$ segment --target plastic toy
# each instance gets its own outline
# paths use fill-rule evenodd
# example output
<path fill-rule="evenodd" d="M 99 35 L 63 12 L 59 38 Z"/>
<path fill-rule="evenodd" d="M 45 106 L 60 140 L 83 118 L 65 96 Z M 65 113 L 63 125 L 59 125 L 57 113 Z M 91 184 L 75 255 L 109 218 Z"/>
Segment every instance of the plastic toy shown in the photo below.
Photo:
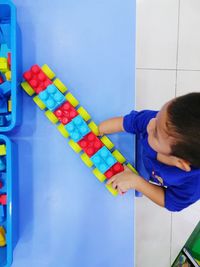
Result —
<path fill-rule="evenodd" d="M 78 100 L 70 93 L 65 85 L 57 78 L 55 78 L 55 74 L 47 65 L 43 65 L 41 69 L 38 65 L 33 65 L 31 69 L 25 72 L 23 76 L 25 80 L 21 85 L 25 92 L 32 97 L 34 102 L 38 105 L 40 109 L 45 111 L 45 114 L 50 121 L 57 126 L 57 128 L 64 137 L 69 139 L 69 144 L 74 151 L 79 154 L 84 163 L 91 168 L 94 175 L 102 182 L 116 174 L 124 170 L 123 164 L 127 165 L 133 172 L 137 172 L 130 163 L 128 163 L 125 157 L 116 149 L 114 145 L 107 136 L 99 137 L 98 134 L 98 126 L 92 121 L 91 117 L 85 109 L 80 105 Z M 117 195 L 117 190 L 114 190 L 110 184 L 107 188 L 113 195 Z"/>
<path fill-rule="evenodd" d="M 6 245 L 6 236 L 5 231 L 3 227 L 0 227 L 0 247 L 2 247 Z"/>
<path fill-rule="evenodd" d="M 7 203 L 7 198 L 6 194 L 2 194 L 1 196 L 0 194 L 0 204 L 2 205 L 6 205 Z"/>
<path fill-rule="evenodd" d="M 19 56 L 21 53 L 20 49 L 20 45 L 17 47 L 17 40 L 19 32 L 16 23 L 16 11 L 14 6 L 11 1 L 7 0 L 0 0 L 0 56 L 0 93 L 3 94 L 5 100 L 2 105 L 2 94 L 0 101 L 0 117 L 1 115 L 0 124 L 0 132 L 6 132 L 12 130 L 15 126 L 20 124 L 21 120 L 21 108 L 18 108 L 18 101 L 20 104 L 21 98 L 21 90 L 19 90 L 19 81 L 20 67 Z M 8 104 L 9 100 L 13 102 L 13 109 L 11 110 Z M 8 118 L 7 115 L 11 115 Z"/>

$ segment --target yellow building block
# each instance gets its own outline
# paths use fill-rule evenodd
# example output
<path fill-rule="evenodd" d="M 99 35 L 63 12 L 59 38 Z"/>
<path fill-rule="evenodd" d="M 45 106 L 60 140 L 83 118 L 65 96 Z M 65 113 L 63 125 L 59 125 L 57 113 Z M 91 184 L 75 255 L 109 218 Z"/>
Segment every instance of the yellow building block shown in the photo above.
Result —
<path fill-rule="evenodd" d="M 121 163 L 123 163 L 127 160 L 126 159 L 118 150 L 114 150 L 112 154 L 116 159 L 118 161 Z"/>
<path fill-rule="evenodd" d="M 8 58 L 0 57 L 0 72 L 1 72 L 5 73 L 9 71 L 9 67 L 7 59 Z"/>
<path fill-rule="evenodd" d="M 0 156 L 5 156 L 6 154 L 6 147 L 3 143 L 3 145 L 0 145 Z"/>
<path fill-rule="evenodd" d="M 91 119 L 91 117 L 87 111 L 82 107 L 82 106 L 78 108 L 77 111 L 84 120 L 87 121 Z"/>
<path fill-rule="evenodd" d="M 35 94 L 35 92 L 30 85 L 26 82 L 22 82 L 21 85 L 25 92 L 30 96 L 33 96 L 31 95 Z"/>
<path fill-rule="evenodd" d="M 80 153 L 81 149 L 82 150 L 80 146 L 75 142 L 71 139 L 68 143 L 73 150 L 77 153 Z"/>
<path fill-rule="evenodd" d="M 44 64 L 41 68 L 44 73 L 45 73 L 48 78 L 52 80 L 55 76 L 55 74 L 47 64 Z"/>
<path fill-rule="evenodd" d="M 133 167 L 129 162 L 126 166 L 135 173 L 138 174 L 138 173 L 134 167 Z"/>
<path fill-rule="evenodd" d="M 102 143 L 110 150 L 114 147 L 114 145 L 110 139 L 106 136 L 104 135 L 101 139 Z"/>
<path fill-rule="evenodd" d="M 99 135 L 99 131 L 98 126 L 93 122 L 95 121 L 91 121 L 88 125 L 88 126 L 95 135 L 98 136 Z"/>
<path fill-rule="evenodd" d="M 12 103 L 10 98 L 8 101 L 8 111 L 11 112 L 12 110 Z"/>
<path fill-rule="evenodd" d="M 5 71 L 5 76 L 7 81 L 11 81 L 11 71 L 7 71 L 6 73 Z"/>
<path fill-rule="evenodd" d="M 106 177 L 103 173 L 101 173 L 96 167 L 93 171 L 93 173 L 100 182 L 101 182 L 105 181 Z"/>
<path fill-rule="evenodd" d="M 3 227 L 0 227 L 0 247 L 4 247 L 6 244 L 6 235 L 5 231 Z"/>
<path fill-rule="evenodd" d="M 49 110 L 48 109 L 45 113 L 46 117 L 54 124 L 58 122 L 58 118 L 54 115 L 54 113 Z"/>
<path fill-rule="evenodd" d="M 56 78 L 53 82 L 54 85 L 63 93 L 64 93 L 69 89 L 59 80 L 61 79 Z"/>
<path fill-rule="evenodd" d="M 91 167 L 93 166 L 93 163 L 89 157 L 86 153 L 83 153 L 81 156 L 82 161 L 84 162 L 86 166 Z"/>
<path fill-rule="evenodd" d="M 114 189 L 113 188 L 111 184 L 107 185 L 106 186 L 106 187 L 113 196 L 117 196 L 118 195 L 118 191 Z"/>
<path fill-rule="evenodd" d="M 71 93 L 67 93 L 65 97 L 66 97 L 66 98 L 70 103 L 72 106 L 76 107 L 79 103 L 79 102 Z"/>
<path fill-rule="evenodd" d="M 36 104 L 41 110 L 44 110 L 46 106 L 45 105 L 42 101 L 38 96 L 37 94 L 34 98 L 33 96 L 33 100 Z"/>
<path fill-rule="evenodd" d="M 64 126 L 63 124 L 59 124 L 61 125 L 57 126 L 57 128 L 62 135 L 66 138 L 70 137 L 69 136 L 69 133 L 68 132 Z"/>

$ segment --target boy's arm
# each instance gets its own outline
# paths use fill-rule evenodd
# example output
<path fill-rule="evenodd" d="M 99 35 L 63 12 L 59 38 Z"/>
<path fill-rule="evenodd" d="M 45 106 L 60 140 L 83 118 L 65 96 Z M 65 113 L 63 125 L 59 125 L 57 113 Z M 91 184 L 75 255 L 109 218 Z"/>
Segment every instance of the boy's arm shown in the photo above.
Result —
<path fill-rule="evenodd" d="M 117 189 L 120 194 L 130 189 L 134 189 L 142 193 L 147 197 L 153 201 L 155 203 L 163 207 L 165 206 L 165 193 L 164 188 L 161 187 L 150 183 L 140 176 L 132 172 L 129 168 L 125 167 L 124 171 L 114 176 L 108 180 L 107 184 L 112 184 L 113 189 Z"/>
<path fill-rule="evenodd" d="M 100 135 L 107 134 L 124 131 L 134 134 L 138 134 L 144 131 L 146 131 L 147 126 L 149 122 L 152 118 L 156 117 L 157 111 L 145 110 L 141 111 L 137 111 L 133 110 L 128 114 L 122 117 L 117 117 L 109 119 L 100 123 L 99 128 Z"/>
<path fill-rule="evenodd" d="M 120 132 L 124 131 L 123 124 L 123 117 L 116 117 L 114 118 L 113 118 L 106 120 L 99 124 L 99 134 L 101 135 L 105 134 L 109 134 L 113 133 Z"/>
<path fill-rule="evenodd" d="M 151 200 L 155 203 L 162 207 L 166 206 L 165 205 L 165 192 L 163 187 L 152 184 L 145 180 L 144 178 L 140 177 L 140 179 L 138 179 L 138 181 L 137 185 L 135 189 L 140 192 L 142 193 Z"/>

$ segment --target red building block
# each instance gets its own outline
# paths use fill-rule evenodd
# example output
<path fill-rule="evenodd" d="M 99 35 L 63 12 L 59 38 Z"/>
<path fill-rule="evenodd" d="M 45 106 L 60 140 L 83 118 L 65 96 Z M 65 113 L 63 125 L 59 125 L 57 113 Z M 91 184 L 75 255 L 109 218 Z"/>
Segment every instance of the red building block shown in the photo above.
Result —
<path fill-rule="evenodd" d="M 122 164 L 118 162 L 114 164 L 109 170 L 104 173 L 104 174 L 107 178 L 108 179 L 109 179 L 116 174 L 121 172 L 124 171 L 124 168 Z"/>
<path fill-rule="evenodd" d="M 11 53 L 9 51 L 8 56 L 8 58 L 7 59 L 9 67 L 11 67 Z"/>
<path fill-rule="evenodd" d="M 78 143 L 85 153 L 90 157 L 94 155 L 102 146 L 103 148 L 103 144 L 97 137 L 94 133 L 91 132 L 89 133 L 81 139 Z"/>
<path fill-rule="evenodd" d="M 4 81 L 2 76 L 0 76 L 0 83 L 1 85 Z"/>
<path fill-rule="evenodd" d="M 72 119 L 78 115 L 78 113 L 74 107 L 73 107 L 67 100 L 64 104 L 54 111 L 55 116 L 58 118 L 61 123 L 65 125 L 71 121 Z"/>
<path fill-rule="evenodd" d="M 24 78 L 29 84 L 38 95 L 41 91 L 42 91 L 46 89 L 48 85 L 52 84 L 51 80 L 49 79 L 38 65 L 33 65 L 30 70 L 25 72 L 23 75 Z"/>
<path fill-rule="evenodd" d="M 7 195 L 6 194 L 2 194 L 1 196 L 0 194 L 0 204 L 2 205 L 6 205 L 7 203 Z"/>

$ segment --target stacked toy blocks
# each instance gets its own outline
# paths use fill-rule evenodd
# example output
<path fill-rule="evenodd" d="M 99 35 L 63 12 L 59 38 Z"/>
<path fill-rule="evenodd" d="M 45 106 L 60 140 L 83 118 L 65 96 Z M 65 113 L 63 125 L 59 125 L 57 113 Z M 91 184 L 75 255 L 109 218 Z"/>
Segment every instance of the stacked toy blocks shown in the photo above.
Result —
<path fill-rule="evenodd" d="M 6 173 L 7 168 L 6 165 L 6 148 L 5 144 L 1 143 L 0 146 L 0 247 L 2 247 L 6 246 L 6 239 L 7 221 L 7 192 Z"/>
<path fill-rule="evenodd" d="M 11 52 L 6 43 L 1 43 L 0 41 L 0 127 L 9 125 L 11 120 Z M 1 23 L 0 25 L 0 31 L 5 32 L 1 30 L 3 26 Z"/>
<path fill-rule="evenodd" d="M 93 174 L 102 182 L 103 182 L 110 178 L 114 175 L 123 171 L 124 169 L 123 164 L 126 164 L 132 171 L 136 172 L 136 171 L 120 152 L 116 149 L 114 145 L 107 136 L 98 137 L 98 128 L 86 110 L 80 105 L 78 100 L 69 92 L 67 87 L 57 78 L 55 78 L 55 74 L 47 65 L 43 65 L 40 69 L 39 65 L 35 65 L 23 74 L 25 81 L 21 84 L 26 93 L 32 97 L 34 102 L 40 107 L 40 109 L 45 111 L 45 114 L 50 121 L 57 126 L 57 128 L 63 136 L 69 140 L 69 144 L 74 151 L 78 153 L 85 164 L 92 169 Z M 117 195 L 117 190 L 114 190 L 111 185 L 106 185 L 107 188 L 113 195 Z"/>

